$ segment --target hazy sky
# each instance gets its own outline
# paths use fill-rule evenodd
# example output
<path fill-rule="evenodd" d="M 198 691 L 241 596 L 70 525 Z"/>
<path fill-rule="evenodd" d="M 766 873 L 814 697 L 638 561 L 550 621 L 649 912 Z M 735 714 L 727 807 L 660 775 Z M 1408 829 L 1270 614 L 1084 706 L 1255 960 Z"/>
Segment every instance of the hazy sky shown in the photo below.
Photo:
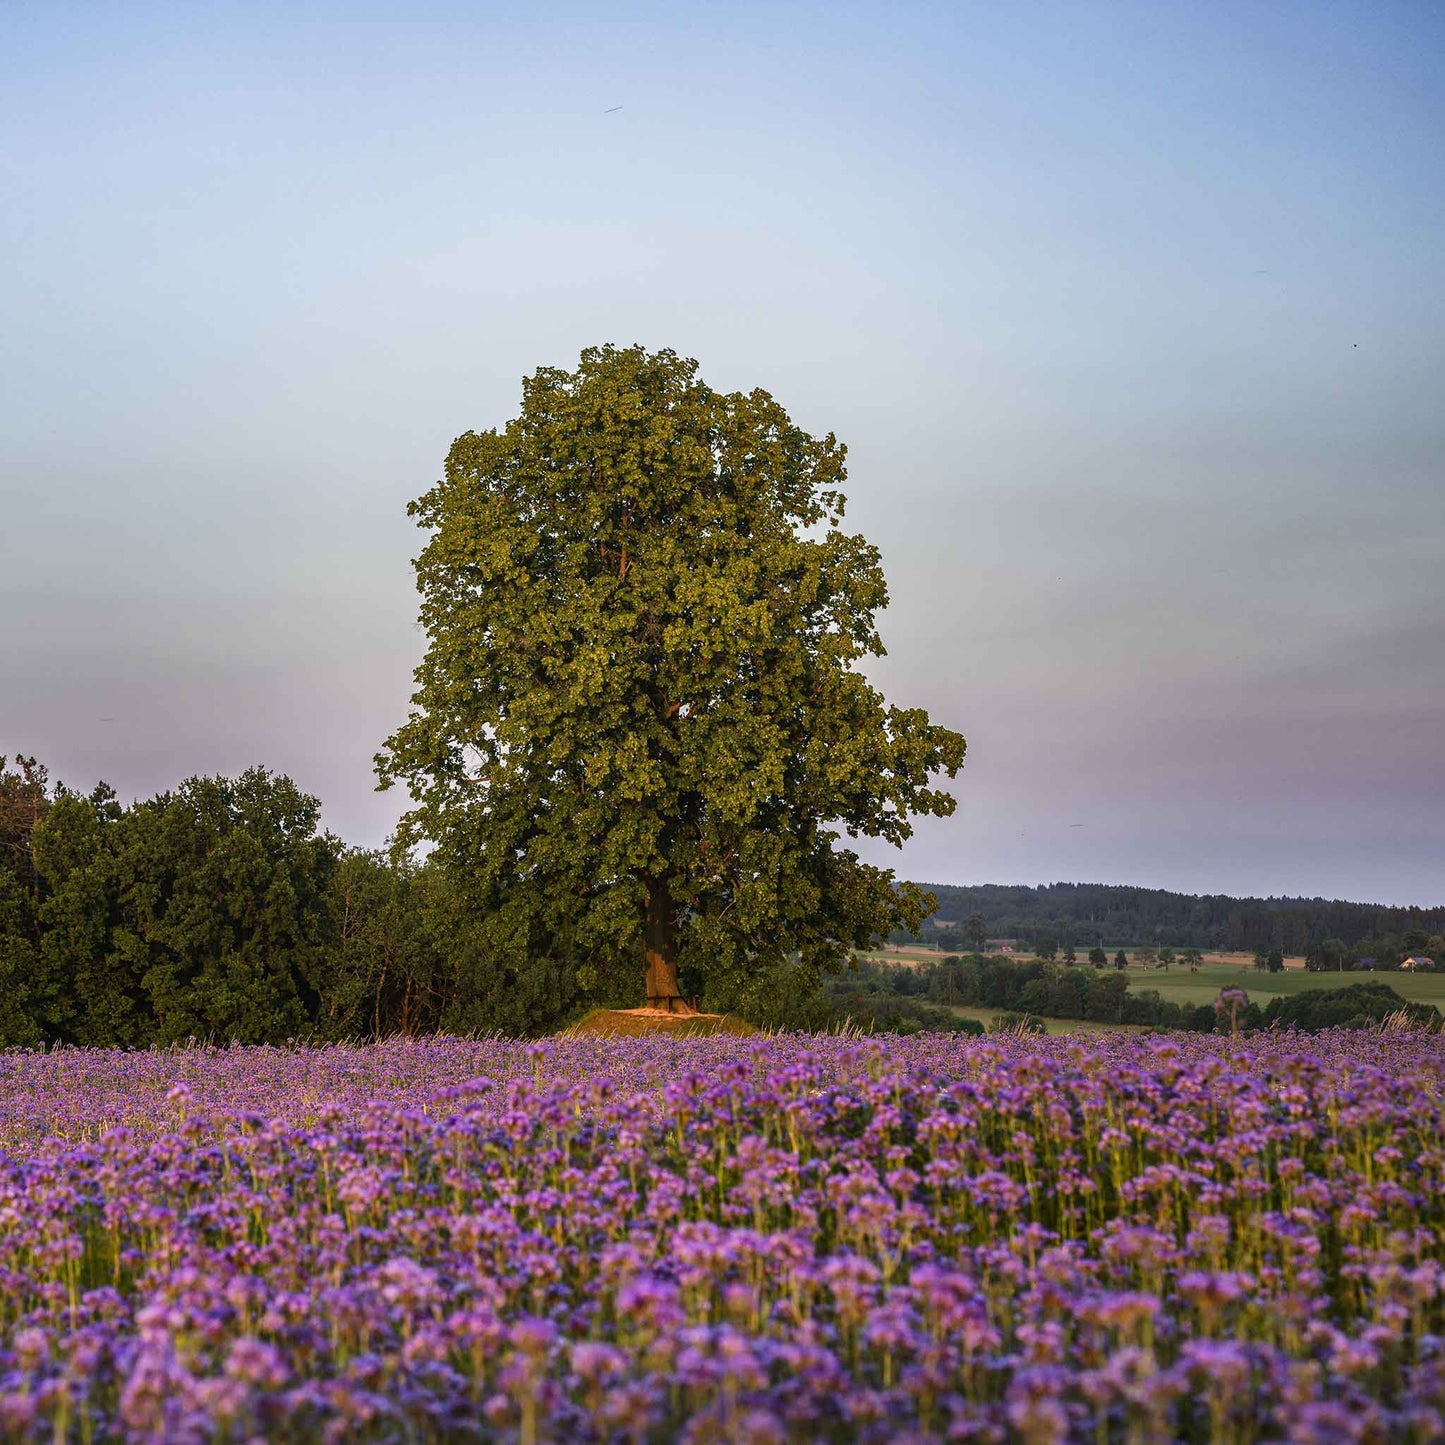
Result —
<path fill-rule="evenodd" d="M 1445 11 L 1435 3 L 703 5 L 23 4 L 0 10 L 0 749 L 36 753 L 77 787 L 105 777 L 127 798 L 262 761 L 320 795 L 326 823 L 352 842 L 380 843 L 405 799 L 373 792 L 372 754 L 404 715 L 421 638 L 409 562 L 421 543 L 403 508 L 435 479 L 452 437 L 514 415 L 523 374 L 605 341 L 677 348 L 718 388 L 767 387 L 802 425 L 850 444 L 850 522 L 881 547 L 893 594 L 877 678 L 893 701 L 927 707 L 971 741 L 954 819 L 926 824 L 896 863 L 905 875 L 939 881 L 1113 880 L 1184 889 L 1445 903 L 1445 171 Z"/>

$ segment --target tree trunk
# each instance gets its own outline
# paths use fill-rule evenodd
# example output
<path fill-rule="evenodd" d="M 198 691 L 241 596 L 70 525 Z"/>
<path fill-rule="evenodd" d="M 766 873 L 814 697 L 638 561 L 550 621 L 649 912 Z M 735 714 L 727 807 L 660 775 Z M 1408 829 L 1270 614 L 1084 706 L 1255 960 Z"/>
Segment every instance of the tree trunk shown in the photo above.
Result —
<path fill-rule="evenodd" d="M 696 1012 L 680 993 L 677 966 L 677 933 L 675 905 L 665 881 L 649 877 L 646 881 L 648 892 L 648 908 L 645 938 L 646 996 L 647 1007 L 683 1014 Z"/>

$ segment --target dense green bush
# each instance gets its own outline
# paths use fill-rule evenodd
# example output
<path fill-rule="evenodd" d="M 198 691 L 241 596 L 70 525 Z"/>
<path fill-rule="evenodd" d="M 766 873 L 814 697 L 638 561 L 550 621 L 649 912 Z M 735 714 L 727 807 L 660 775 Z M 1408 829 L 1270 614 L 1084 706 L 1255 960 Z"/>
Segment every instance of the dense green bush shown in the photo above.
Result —
<path fill-rule="evenodd" d="M 1310 990 L 1296 995 L 1272 999 L 1262 1013 L 1265 1026 L 1294 1027 L 1304 1030 L 1316 1030 L 1334 1027 L 1356 1028 L 1374 1026 L 1395 1015 L 1415 1025 L 1438 1028 L 1441 1020 L 1440 1012 L 1433 1005 L 1408 1002 L 1387 984 L 1373 981 L 1353 984 L 1343 988 Z"/>
<path fill-rule="evenodd" d="M 87 797 L 49 786 L 43 769 L 27 758 L 11 769 L 0 758 L 0 1043 L 146 1046 L 196 1038 L 259 1043 L 303 1037 L 330 1039 L 486 1029 L 523 1035 L 553 1028 L 578 1008 L 578 992 L 564 961 L 544 961 L 524 971 L 506 967 L 478 943 L 475 916 L 440 869 L 346 847 L 319 827 L 319 803 L 286 778 L 255 767 L 237 778 L 191 778 L 173 791 L 123 808 L 103 784 Z"/>

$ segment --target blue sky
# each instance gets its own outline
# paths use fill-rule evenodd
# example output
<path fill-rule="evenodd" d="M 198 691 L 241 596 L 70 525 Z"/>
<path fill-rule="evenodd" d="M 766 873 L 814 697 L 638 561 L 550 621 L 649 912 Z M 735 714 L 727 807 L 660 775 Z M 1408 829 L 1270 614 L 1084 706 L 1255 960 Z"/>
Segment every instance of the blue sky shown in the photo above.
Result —
<path fill-rule="evenodd" d="M 403 509 L 437 474 L 452 436 L 513 415 L 522 374 L 606 340 L 677 348 L 718 388 L 765 386 L 807 427 L 850 444 L 850 521 L 881 547 L 893 594 L 876 676 L 894 701 L 923 705 L 971 739 L 955 818 L 922 826 L 897 866 L 934 881 L 1118 880 L 1187 889 L 1445 902 L 1445 466 L 1442 462 L 1442 16 L 1430 5 L 1156 4 L 935 6 L 6 5 L 0 16 L 0 748 L 38 753 L 77 786 L 105 776 L 128 798 L 260 760 L 322 796 L 327 823 L 353 842 L 381 842 L 403 800 L 374 792 L 370 756 L 404 715 L 420 638 L 408 561 L 420 545 Z"/>

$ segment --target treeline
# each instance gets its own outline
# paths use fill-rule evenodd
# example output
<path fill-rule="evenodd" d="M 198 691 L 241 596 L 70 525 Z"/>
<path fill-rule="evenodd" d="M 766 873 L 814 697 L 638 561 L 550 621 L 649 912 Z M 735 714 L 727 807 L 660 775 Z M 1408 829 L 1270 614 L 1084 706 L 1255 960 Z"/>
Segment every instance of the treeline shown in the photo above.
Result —
<path fill-rule="evenodd" d="M 818 1029 L 844 1025 L 868 1032 L 885 1032 L 905 1035 L 925 1031 L 983 1034 L 982 1024 L 952 1012 L 943 1000 L 927 994 L 915 969 L 861 961 L 837 976 L 825 976 L 816 995 L 810 997 L 805 994 L 777 1008 L 770 1022 L 776 1027 Z"/>
<path fill-rule="evenodd" d="M 550 1028 L 578 1007 L 578 990 L 561 963 L 510 964 L 475 946 L 473 917 L 441 870 L 348 847 L 319 828 L 319 803 L 286 778 L 256 767 L 236 779 L 193 777 L 170 792 L 124 807 L 103 783 L 87 796 L 50 784 L 35 759 L 0 760 L 0 1044 L 153 1045 L 195 1038 L 252 1042 L 480 1030 L 527 1034 Z"/>
<path fill-rule="evenodd" d="M 594 1006 L 625 1007 L 643 1003 L 641 968 L 584 993 L 572 960 L 540 939 L 520 938 L 503 954 L 459 882 L 436 865 L 348 847 L 320 827 L 319 803 L 286 777 L 255 767 L 237 778 L 194 777 L 165 794 L 124 806 L 104 783 L 85 795 L 52 783 L 35 758 L 0 759 L 0 1045 L 152 1046 L 195 1038 L 250 1043 L 495 1031 L 516 1037 L 550 1033 Z M 884 996 L 868 1007 L 844 978 L 819 981 L 789 966 L 729 994 L 726 981 L 689 978 L 704 1007 L 733 1012 L 764 1028 L 828 1029 L 841 1023 L 871 1031 L 973 1028 L 944 1011 Z"/>
<path fill-rule="evenodd" d="M 1183 1005 L 1162 999 L 1156 991 L 1130 992 L 1128 975 L 1122 970 L 1057 965 L 1049 962 L 1016 962 L 1004 957 L 972 956 L 954 957 L 917 969 L 914 986 L 935 1004 L 981 1007 L 1046 1018 L 1210 1032 L 1219 1024 L 1215 1009 L 1209 1005 Z"/>
<path fill-rule="evenodd" d="M 86 795 L 53 785 L 35 759 L 0 760 L 0 1045 L 150 1046 L 194 1038 L 259 1042 L 494 1030 L 518 1037 L 552 1031 L 593 1005 L 626 1006 L 642 1002 L 640 970 L 617 982 L 614 995 L 583 994 L 570 961 L 531 939 L 500 955 L 458 882 L 428 863 L 351 848 L 320 828 L 319 804 L 287 778 L 257 767 L 234 779 L 197 777 L 153 798 L 124 806 L 104 783 Z M 747 995 L 723 997 L 706 978 L 691 981 L 705 1007 L 732 1011 L 763 1027 L 821 1029 L 845 1022 L 868 1031 L 973 1030 L 949 1006 L 982 1006 L 1018 1014 L 1195 1029 L 1215 1027 L 1212 1010 L 1183 1008 L 1150 994 L 1129 994 L 1123 973 L 966 956 L 916 970 L 866 965 L 820 982 L 788 967 L 750 983 Z M 942 910 L 982 890 L 941 888 Z M 1145 890 L 1099 890 L 1169 899 Z"/>
<path fill-rule="evenodd" d="M 1191 895 L 1138 887 L 1077 883 L 1044 885 L 925 885 L 939 900 L 935 914 L 917 935 L 895 934 L 894 942 L 923 942 L 952 953 L 973 947 L 969 920 L 989 937 L 1012 937 L 1028 948 L 1046 940 L 1084 950 L 1096 945 L 1111 948 L 1146 945 L 1224 951 L 1280 950 L 1287 955 L 1308 955 L 1337 940 L 1355 957 L 1372 957 L 1390 968 L 1407 955 L 1445 947 L 1445 908 L 1409 908 L 1304 898 L 1238 898 L 1225 895 Z"/>

